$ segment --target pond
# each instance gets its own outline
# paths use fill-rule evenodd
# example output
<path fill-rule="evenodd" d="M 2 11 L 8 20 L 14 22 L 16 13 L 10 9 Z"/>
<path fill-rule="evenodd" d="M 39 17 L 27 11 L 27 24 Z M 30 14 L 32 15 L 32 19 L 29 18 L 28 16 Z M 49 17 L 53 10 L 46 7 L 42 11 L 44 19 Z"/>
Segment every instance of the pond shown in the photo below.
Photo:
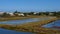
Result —
<path fill-rule="evenodd" d="M 30 32 L 19 32 L 11 30 L 8 30 L 0 28 L 0 34 L 34 34 Z"/>
<path fill-rule="evenodd" d="M 0 22 L 0 24 L 12 24 L 16 25 L 17 24 L 21 24 L 31 22 L 37 22 L 38 21 L 50 19 L 50 18 L 45 17 L 43 18 L 31 18 L 19 20 L 15 20 L 5 21 Z"/>
<path fill-rule="evenodd" d="M 56 29 L 60 30 L 60 20 L 57 20 L 53 22 L 42 26 L 42 27 L 47 28 Z"/>

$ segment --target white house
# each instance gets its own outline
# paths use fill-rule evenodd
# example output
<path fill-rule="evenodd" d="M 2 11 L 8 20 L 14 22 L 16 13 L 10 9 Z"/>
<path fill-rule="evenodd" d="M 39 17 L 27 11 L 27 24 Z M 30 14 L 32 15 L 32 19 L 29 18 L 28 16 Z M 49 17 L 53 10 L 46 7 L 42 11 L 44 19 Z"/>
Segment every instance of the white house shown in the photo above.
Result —
<path fill-rule="evenodd" d="M 38 13 L 33 13 L 35 15 Z"/>
<path fill-rule="evenodd" d="M 53 15 L 53 13 L 49 13 L 49 15 Z"/>
<path fill-rule="evenodd" d="M 24 14 L 22 13 L 14 13 L 19 16 L 24 16 Z"/>
<path fill-rule="evenodd" d="M 20 16 L 24 16 L 24 14 L 22 12 L 21 14 L 17 14 Z"/>
<path fill-rule="evenodd" d="M 9 16 L 16 16 L 12 13 L 7 13 L 11 15 Z"/>
<path fill-rule="evenodd" d="M 22 13 L 15 13 L 19 16 L 24 16 L 24 14 Z M 14 13 L 12 13 L 6 12 L 8 14 L 11 16 L 15 16 Z M 3 13 L 6 13 L 4 12 L 0 12 L 0 15 L 3 15 Z"/>

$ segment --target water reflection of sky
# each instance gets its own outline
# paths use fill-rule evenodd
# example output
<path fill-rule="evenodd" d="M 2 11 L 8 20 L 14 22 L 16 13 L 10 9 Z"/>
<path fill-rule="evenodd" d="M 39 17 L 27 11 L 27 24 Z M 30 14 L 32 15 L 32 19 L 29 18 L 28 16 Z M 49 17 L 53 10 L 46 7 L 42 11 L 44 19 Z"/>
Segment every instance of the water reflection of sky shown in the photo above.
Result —
<path fill-rule="evenodd" d="M 0 22 L 0 24 L 21 24 L 29 22 L 35 22 L 40 20 L 37 18 L 31 18 L 27 19 L 17 20 L 6 21 Z"/>
<path fill-rule="evenodd" d="M 6 21 L 0 22 L 0 24 L 16 24 L 14 25 L 19 24 L 20 24 L 32 22 L 38 22 L 36 21 L 47 20 L 51 18 L 43 17 L 45 18 L 31 18 L 27 19 L 17 20 Z"/>
<path fill-rule="evenodd" d="M 9 30 L 7 30 L 0 28 L 0 34 L 34 34 L 30 32 L 20 32 Z"/>
<path fill-rule="evenodd" d="M 42 27 L 49 28 L 56 26 L 56 27 L 60 27 L 60 20 L 57 20 L 53 22 L 42 26 Z"/>

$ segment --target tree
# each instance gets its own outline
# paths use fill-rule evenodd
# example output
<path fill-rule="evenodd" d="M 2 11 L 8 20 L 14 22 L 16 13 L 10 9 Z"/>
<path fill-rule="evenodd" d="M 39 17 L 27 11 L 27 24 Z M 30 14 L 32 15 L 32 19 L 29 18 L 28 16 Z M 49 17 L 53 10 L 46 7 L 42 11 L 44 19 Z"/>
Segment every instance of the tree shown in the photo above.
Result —
<path fill-rule="evenodd" d="M 45 15 L 45 12 L 39 12 L 39 15 L 43 15 L 41 16 Z"/>
<path fill-rule="evenodd" d="M 23 13 L 25 17 L 26 16 L 29 15 L 27 13 Z"/>
<path fill-rule="evenodd" d="M 57 13 L 56 11 L 56 16 L 60 18 L 60 11 L 58 11 Z"/>
<path fill-rule="evenodd" d="M 49 14 L 49 12 L 45 12 L 44 15 L 48 16 Z"/>
<path fill-rule="evenodd" d="M 53 13 L 52 16 L 56 16 L 58 14 L 55 12 L 50 12 Z"/>
<path fill-rule="evenodd" d="M 30 13 L 27 14 L 29 15 L 34 15 L 34 12 L 30 12 Z"/>
<path fill-rule="evenodd" d="M 2 16 L 3 17 L 9 17 L 10 15 L 11 14 L 7 14 L 5 11 Z"/>
<path fill-rule="evenodd" d="M 13 14 L 16 16 L 18 16 L 18 14 L 22 13 L 20 12 L 19 12 L 16 10 Z"/>

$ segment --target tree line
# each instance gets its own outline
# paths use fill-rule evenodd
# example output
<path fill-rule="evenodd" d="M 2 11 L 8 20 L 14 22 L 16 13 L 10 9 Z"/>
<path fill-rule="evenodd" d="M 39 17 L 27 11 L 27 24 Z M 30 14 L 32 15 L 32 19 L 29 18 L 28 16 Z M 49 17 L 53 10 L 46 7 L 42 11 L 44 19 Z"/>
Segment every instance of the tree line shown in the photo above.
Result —
<path fill-rule="evenodd" d="M 22 13 L 23 15 L 24 13 L 24 16 L 31 15 L 43 16 L 45 15 L 46 16 L 60 16 L 60 11 L 56 11 L 54 12 L 37 12 L 39 13 L 34 12 L 30 12 L 26 13 L 28 12 Z M 5 12 L 1 15 L 0 16 L 5 17 L 10 16 L 10 14 Z M 16 11 L 12 13 L 16 16 L 19 16 L 16 14 L 22 14 L 21 13 L 21 12 Z"/>

